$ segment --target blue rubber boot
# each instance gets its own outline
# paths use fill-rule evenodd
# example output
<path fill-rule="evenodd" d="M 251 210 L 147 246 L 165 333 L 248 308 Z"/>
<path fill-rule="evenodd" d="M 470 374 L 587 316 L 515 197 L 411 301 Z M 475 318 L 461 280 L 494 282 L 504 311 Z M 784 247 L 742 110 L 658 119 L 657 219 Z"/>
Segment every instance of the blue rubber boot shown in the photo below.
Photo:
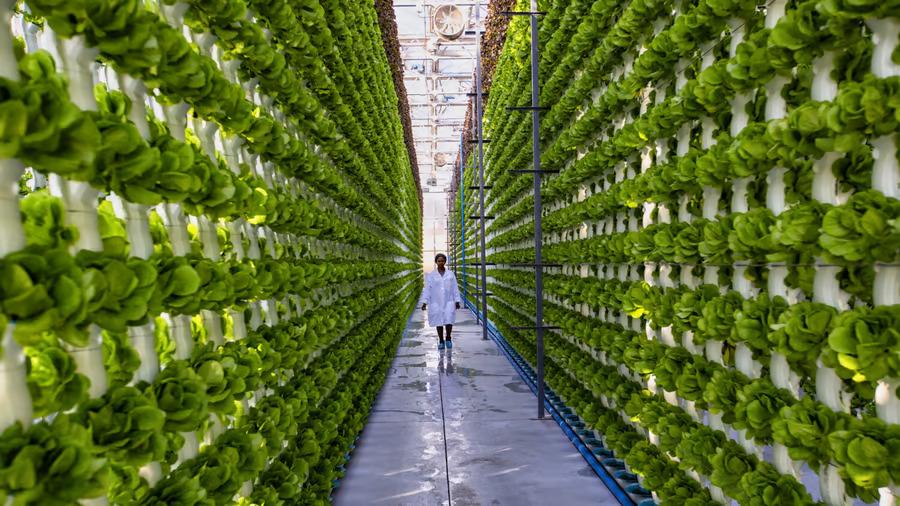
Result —
<path fill-rule="evenodd" d="M 444 342 L 442 341 L 443 342 L 439 342 L 438 346 L 438 350 L 444 350 L 445 346 Z"/>
<path fill-rule="evenodd" d="M 448 340 L 447 342 L 446 340 L 446 348 L 448 349 L 452 349 L 453 345 L 452 346 L 452 341 Z"/>

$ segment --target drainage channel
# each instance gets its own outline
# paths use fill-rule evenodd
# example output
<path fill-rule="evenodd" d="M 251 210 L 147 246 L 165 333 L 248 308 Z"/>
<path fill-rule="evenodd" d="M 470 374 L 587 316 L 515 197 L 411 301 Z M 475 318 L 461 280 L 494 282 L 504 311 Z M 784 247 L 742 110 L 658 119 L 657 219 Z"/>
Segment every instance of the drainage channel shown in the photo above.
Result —
<path fill-rule="evenodd" d="M 442 433 L 444 449 L 445 465 L 445 472 L 448 500 L 448 506 L 452 505 L 452 499 L 449 472 L 449 457 L 447 440 L 446 419 L 444 407 L 443 390 L 443 374 L 438 375 L 439 394 L 441 409 L 441 413 Z"/>

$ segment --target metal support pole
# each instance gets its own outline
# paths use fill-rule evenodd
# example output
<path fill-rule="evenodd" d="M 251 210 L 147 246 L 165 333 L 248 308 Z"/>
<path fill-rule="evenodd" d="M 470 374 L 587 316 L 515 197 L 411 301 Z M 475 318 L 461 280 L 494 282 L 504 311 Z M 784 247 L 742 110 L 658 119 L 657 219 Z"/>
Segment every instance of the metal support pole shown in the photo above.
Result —
<path fill-rule="evenodd" d="M 481 285 L 480 278 L 480 261 L 481 251 L 479 247 L 479 225 L 476 223 L 473 229 L 473 259 L 472 263 L 473 269 L 473 275 L 472 279 L 473 283 L 475 300 L 473 302 L 476 308 L 480 306 L 478 294 Z M 475 149 L 472 154 L 472 160 L 473 180 L 477 189 L 482 188 L 478 183 L 479 172 L 478 172 L 477 147 L 473 146 Z M 477 123 L 473 118 L 471 126 L 471 133 L 473 139 L 477 139 L 479 135 L 477 128 Z M 473 204 L 478 214 L 470 216 L 471 219 L 480 220 L 480 204 L 476 202 Z M 481 313 L 476 310 L 476 319 L 480 326 L 481 323 Z M 478 141 L 472 140 L 473 143 Z"/>
<path fill-rule="evenodd" d="M 481 61 L 482 31 L 479 27 L 480 23 L 480 0 L 476 4 L 476 102 L 475 107 L 477 135 L 477 164 L 479 172 L 479 189 L 480 211 L 481 215 L 480 224 L 481 278 L 482 316 L 483 341 L 488 339 L 487 316 L 486 260 L 485 243 L 485 222 L 487 213 L 485 207 L 484 190 L 485 182 L 483 156 L 483 146 L 482 99 L 482 70 Z"/>
<path fill-rule="evenodd" d="M 465 247 L 465 194 L 464 171 L 465 162 L 464 143 L 464 132 L 460 134 L 459 177 L 460 207 L 460 234 L 459 234 L 461 246 L 461 276 L 459 279 L 463 279 L 463 300 L 467 300 L 467 286 L 468 286 L 466 274 Z"/>
<path fill-rule="evenodd" d="M 455 274 L 458 272 L 458 268 L 456 260 L 456 249 L 455 228 L 456 228 L 455 221 L 452 216 L 452 211 L 455 204 L 454 200 L 455 196 L 455 192 L 450 192 L 448 198 L 448 216 L 446 224 L 447 238 L 446 237 L 447 249 L 447 253 L 449 258 L 450 268 Z"/>
<path fill-rule="evenodd" d="M 538 66 L 539 52 L 538 47 L 537 0 L 531 0 L 531 73 L 533 145 L 534 221 L 535 260 L 536 304 L 537 377 L 538 387 L 538 418 L 543 419 L 545 414 L 544 395 L 544 348 L 543 337 L 544 333 L 543 306 L 542 226 L 541 221 L 542 210 L 541 206 L 540 137 L 539 81 Z"/>
<path fill-rule="evenodd" d="M 450 225 L 453 236 L 453 252 L 454 260 L 453 265 L 454 269 L 454 273 L 458 273 L 460 267 L 459 260 L 459 225 L 451 213 L 450 220 Z M 455 206 L 456 204 L 455 199 L 451 203 L 451 209 L 456 212 Z M 453 195 L 456 199 L 457 192 Z"/>

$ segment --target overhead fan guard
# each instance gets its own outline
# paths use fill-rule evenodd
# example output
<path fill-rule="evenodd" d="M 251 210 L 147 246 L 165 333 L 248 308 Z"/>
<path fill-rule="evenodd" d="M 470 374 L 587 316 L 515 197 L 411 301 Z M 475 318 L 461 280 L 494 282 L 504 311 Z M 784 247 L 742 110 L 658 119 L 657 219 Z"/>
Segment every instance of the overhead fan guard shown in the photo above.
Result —
<path fill-rule="evenodd" d="M 441 37 L 450 40 L 454 40 L 458 38 L 463 34 L 466 24 L 466 18 L 463 12 L 459 7 L 449 4 L 445 4 L 437 7 L 434 11 L 432 18 L 433 30 Z"/>

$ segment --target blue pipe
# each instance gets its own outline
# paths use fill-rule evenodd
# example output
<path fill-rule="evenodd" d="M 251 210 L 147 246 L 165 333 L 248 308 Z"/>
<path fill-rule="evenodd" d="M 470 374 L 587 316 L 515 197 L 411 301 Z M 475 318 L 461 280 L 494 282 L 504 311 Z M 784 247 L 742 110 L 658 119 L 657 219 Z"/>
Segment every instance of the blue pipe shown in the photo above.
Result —
<path fill-rule="evenodd" d="M 545 396 L 547 401 L 545 405 L 548 411 L 574 446 L 612 494 L 622 506 L 635 506 L 635 502 L 610 473 L 597 459 L 595 455 L 575 432 L 569 424 L 559 413 L 556 406 L 550 398 Z M 494 325 L 489 322 L 485 322 L 492 338 L 499 346 L 508 360 L 536 396 L 537 394 L 537 386 L 532 374 L 528 373 L 516 360 L 518 353 L 512 348 Z M 476 307 L 470 303 L 468 299 L 464 299 L 467 307 L 480 317 Z"/>

